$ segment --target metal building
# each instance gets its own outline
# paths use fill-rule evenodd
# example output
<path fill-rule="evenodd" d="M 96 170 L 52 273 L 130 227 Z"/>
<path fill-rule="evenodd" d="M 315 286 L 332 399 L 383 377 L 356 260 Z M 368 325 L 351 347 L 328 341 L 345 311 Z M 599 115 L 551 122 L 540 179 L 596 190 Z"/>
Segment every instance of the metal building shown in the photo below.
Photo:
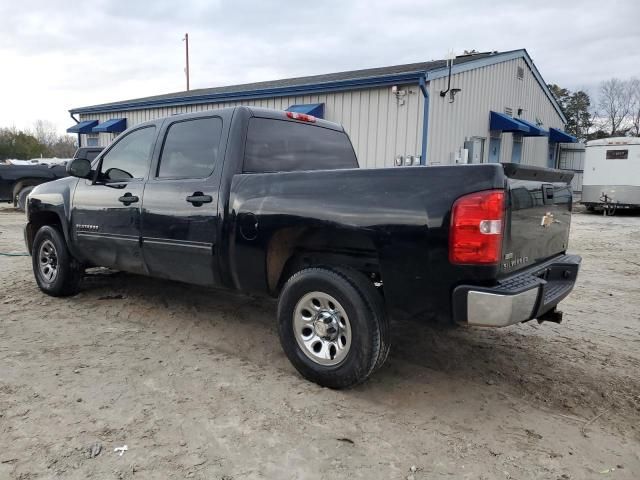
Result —
<path fill-rule="evenodd" d="M 513 162 L 543 166 L 556 166 L 561 142 L 574 142 L 575 138 L 562 132 L 566 119 L 527 52 L 522 49 L 506 52 L 474 53 L 457 57 L 451 61 L 442 60 L 241 85 L 201 89 L 71 109 L 70 113 L 78 123 L 66 131 L 79 134 L 81 146 L 107 145 L 126 128 L 148 120 L 171 115 L 241 105 L 246 105 L 304 112 L 343 124 L 350 136 L 362 167 L 370 168 L 398 166 L 493 162 Z"/>

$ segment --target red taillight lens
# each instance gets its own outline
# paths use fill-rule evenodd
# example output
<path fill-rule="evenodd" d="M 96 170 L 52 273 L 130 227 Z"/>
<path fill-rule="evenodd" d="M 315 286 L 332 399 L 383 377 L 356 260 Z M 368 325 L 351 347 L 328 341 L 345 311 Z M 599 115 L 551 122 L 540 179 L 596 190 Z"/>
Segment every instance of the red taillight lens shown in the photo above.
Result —
<path fill-rule="evenodd" d="M 306 114 L 294 112 L 286 112 L 286 116 L 291 119 L 307 122 L 314 123 L 316 122 L 316 117 Z"/>
<path fill-rule="evenodd" d="M 449 258 L 452 263 L 461 264 L 496 264 L 500 259 L 503 234 L 504 206 L 504 190 L 489 190 L 460 197 L 453 205 L 449 241 Z"/>

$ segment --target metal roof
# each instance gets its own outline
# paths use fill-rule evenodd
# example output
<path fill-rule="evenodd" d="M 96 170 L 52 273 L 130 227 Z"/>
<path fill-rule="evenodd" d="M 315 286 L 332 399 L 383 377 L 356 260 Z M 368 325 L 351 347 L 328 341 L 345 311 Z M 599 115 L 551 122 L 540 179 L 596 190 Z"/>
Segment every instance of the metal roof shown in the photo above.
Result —
<path fill-rule="evenodd" d="M 448 75 L 447 60 L 433 60 L 433 61 L 358 70 L 235 85 L 191 90 L 70 109 L 71 114 L 101 113 L 105 112 L 142 109 L 152 107 L 161 107 L 240 100 L 252 98 L 265 98 L 277 96 L 298 95 L 380 86 L 409 81 L 416 81 L 425 76 L 427 80 Z M 565 118 L 527 53 L 524 49 L 505 52 L 490 52 L 459 56 L 454 60 L 452 74 L 521 57 L 525 59 L 543 88 L 563 119 Z"/>

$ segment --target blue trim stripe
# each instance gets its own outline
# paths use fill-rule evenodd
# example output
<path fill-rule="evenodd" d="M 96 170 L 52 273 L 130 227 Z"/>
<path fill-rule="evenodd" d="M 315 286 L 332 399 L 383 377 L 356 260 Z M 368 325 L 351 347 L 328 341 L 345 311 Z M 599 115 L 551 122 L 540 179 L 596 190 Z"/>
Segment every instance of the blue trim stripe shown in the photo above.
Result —
<path fill-rule="evenodd" d="M 100 105 L 69 110 L 75 114 L 81 114 L 116 111 L 137 110 L 152 107 L 178 106 L 207 103 L 214 103 L 243 100 L 289 96 L 312 94 L 359 89 L 391 85 L 411 81 L 417 82 L 424 72 L 416 71 L 397 75 L 356 79 L 305 85 L 280 87 L 247 91 L 178 97 L 140 101 L 135 100 L 125 103 Z"/>
<path fill-rule="evenodd" d="M 425 71 L 413 71 L 399 74 L 362 78 L 293 86 L 288 86 L 233 92 L 160 98 L 141 99 L 113 104 L 98 105 L 71 109 L 70 114 L 83 114 L 145 109 L 151 107 L 165 107 L 247 100 L 288 96 L 326 93 L 393 85 L 397 83 L 410 82 L 418 82 L 424 75 Z M 464 62 L 453 66 L 452 74 L 460 73 L 470 70 L 484 67 L 520 58 L 524 59 L 536 79 L 564 123 L 567 121 L 560 107 L 550 91 L 529 55 L 525 49 L 520 49 Z M 428 71 L 430 81 L 448 75 L 448 67 Z"/>
<path fill-rule="evenodd" d="M 423 120 L 422 136 L 421 157 L 421 165 L 428 165 L 427 156 L 428 129 L 429 113 L 430 99 L 427 87 L 426 86 L 426 74 L 420 78 L 419 83 L 420 88 L 423 94 L 424 99 Z"/>

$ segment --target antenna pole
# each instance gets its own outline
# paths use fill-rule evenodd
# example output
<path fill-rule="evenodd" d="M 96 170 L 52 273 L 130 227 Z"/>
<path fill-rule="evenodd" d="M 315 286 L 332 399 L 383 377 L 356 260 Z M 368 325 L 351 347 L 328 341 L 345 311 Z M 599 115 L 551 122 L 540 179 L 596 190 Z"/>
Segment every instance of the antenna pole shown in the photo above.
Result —
<path fill-rule="evenodd" d="M 186 85 L 186 90 L 189 91 L 190 89 L 190 81 L 189 60 L 189 40 L 188 33 L 185 33 L 185 36 L 183 40 L 185 41 L 185 63 Z"/>

